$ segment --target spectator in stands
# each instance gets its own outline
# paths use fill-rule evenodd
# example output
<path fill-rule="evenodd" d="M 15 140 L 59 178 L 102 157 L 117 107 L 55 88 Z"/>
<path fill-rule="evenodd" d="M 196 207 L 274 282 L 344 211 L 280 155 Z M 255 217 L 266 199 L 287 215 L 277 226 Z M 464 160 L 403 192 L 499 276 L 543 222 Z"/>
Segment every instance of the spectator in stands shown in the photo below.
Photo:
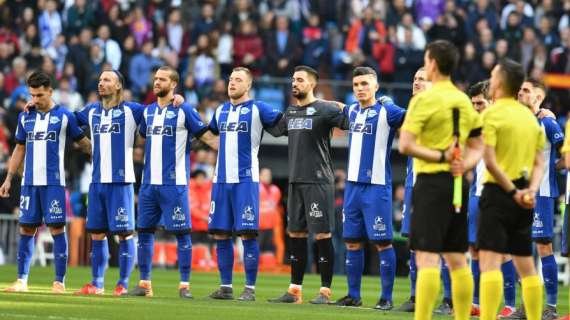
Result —
<path fill-rule="evenodd" d="M 133 16 L 132 21 L 130 24 L 130 29 L 131 33 L 134 37 L 136 44 L 138 48 L 142 48 L 146 43 L 152 39 L 153 35 L 151 22 L 147 18 L 144 14 L 143 8 L 137 6 L 132 14 Z"/>
<path fill-rule="evenodd" d="M 482 68 L 481 71 L 483 75 L 484 79 L 489 79 L 490 77 L 491 72 L 497 61 L 495 53 L 493 51 L 487 50 L 489 51 L 485 51 L 481 57 L 481 64 Z"/>
<path fill-rule="evenodd" d="M 542 79 L 542 73 L 545 69 L 548 58 L 547 50 L 545 46 L 541 44 L 537 44 L 533 49 L 532 58 L 528 65 L 526 69 L 529 74 L 540 74 L 540 76 L 533 76 L 530 78 L 537 79 Z"/>
<path fill-rule="evenodd" d="M 181 22 L 181 13 L 179 9 L 175 9 L 170 12 L 166 26 L 165 30 L 168 41 L 168 44 L 179 56 L 182 52 L 183 45 L 185 38 L 189 37 L 189 36 Z"/>
<path fill-rule="evenodd" d="M 64 35 L 60 33 L 57 37 L 52 46 L 45 50 L 45 52 L 53 61 L 55 65 L 55 70 L 59 75 L 63 70 L 64 65 L 66 56 L 69 50 L 66 43 L 66 39 Z"/>
<path fill-rule="evenodd" d="M 530 27 L 525 27 L 523 30 L 523 36 L 522 40 L 519 45 L 520 61 L 526 73 L 528 71 L 527 68 L 529 64 L 533 57 L 534 51 L 535 46 L 539 43 L 534 29 Z"/>
<path fill-rule="evenodd" d="M 201 16 L 196 23 L 192 31 L 192 43 L 196 43 L 200 35 L 207 35 L 217 27 L 217 23 L 215 19 L 215 10 L 214 6 L 210 3 L 206 3 L 201 6 Z"/>
<path fill-rule="evenodd" d="M 216 51 L 217 59 L 220 66 L 221 77 L 224 79 L 228 78 L 233 68 L 233 45 L 232 24 L 229 22 L 225 22 L 219 35 L 217 43 L 218 43 Z"/>
<path fill-rule="evenodd" d="M 386 36 L 386 30 L 383 22 L 374 18 L 372 9 L 368 7 L 363 12 L 362 19 L 357 19 L 351 26 L 346 39 L 345 50 L 349 53 L 355 53 L 358 49 L 365 55 L 372 55 L 372 44 L 377 41 L 381 35 Z"/>
<path fill-rule="evenodd" d="M 301 18 L 300 8 L 299 1 L 293 0 L 269 0 L 265 1 L 262 1 L 259 6 L 259 12 L 263 17 L 269 10 L 276 16 L 284 16 L 288 18 L 292 25 L 293 30 L 299 31 L 299 26 Z"/>
<path fill-rule="evenodd" d="M 38 21 L 40 34 L 41 44 L 42 48 L 46 49 L 51 46 L 57 37 L 62 31 L 62 20 L 60 15 L 57 9 L 57 2 L 54 0 L 48 0 L 45 4 L 45 8 L 40 16 Z"/>
<path fill-rule="evenodd" d="M 5 82 L 4 87 L 7 93 L 13 92 L 16 88 L 21 86 L 25 86 L 25 82 L 27 70 L 27 63 L 25 59 L 21 57 L 16 57 L 12 62 L 12 67 L 10 72 L 6 74 Z"/>
<path fill-rule="evenodd" d="M 141 97 L 147 91 L 147 87 L 150 81 L 152 70 L 162 64 L 161 60 L 151 55 L 153 47 L 153 44 L 149 39 L 142 44 L 141 52 L 135 55 L 131 60 L 129 68 L 130 89 L 136 97 Z"/>
<path fill-rule="evenodd" d="M 480 31 L 478 40 L 477 45 L 477 55 L 480 56 L 483 52 L 491 50 L 494 50 L 494 39 L 493 34 L 491 30 L 487 28 L 485 28 Z"/>
<path fill-rule="evenodd" d="M 88 28 L 93 26 L 95 22 L 95 16 L 93 11 L 90 6 L 88 6 L 86 0 L 75 0 L 74 4 L 67 10 L 66 33 L 68 35 L 77 35 L 84 28 Z"/>
<path fill-rule="evenodd" d="M 509 14 L 506 26 L 501 33 L 501 37 L 508 41 L 509 47 L 516 47 L 518 43 L 522 40 L 523 35 L 521 17 L 517 11 L 513 11 Z"/>
<path fill-rule="evenodd" d="M 561 17 L 560 18 L 558 26 L 559 32 L 561 32 L 566 28 L 570 27 L 570 0 L 564 0 L 563 5 L 563 13 Z"/>
<path fill-rule="evenodd" d="M 130 63 L 133 57 L 137 54 L 136 43 L 134 37 L 130 35 L 125 38 L 122 44 L 122 53 L 121 64 L 119 68 L 120 72 L 125 76 L 127 87 L 130 87 L 130 77 L 129 73 Z"/>
<path fill-rule="evenodd" d="M 263 62 L 263 58 L 264 52 L 262 39 L 258 35 L 255 25 L 250 21 L 248 20 L 241 23 L 239 32 L 234 37 L 233 45 L 234 59 L 234 66 L 244 66 L 251 70 L 253 74 L 257 76 L 261 74 L 261 69 Z"/>
<path fill-rule="evenodd" d="M 466 23 L 466 31 L 469 38 L 472 39 L 477 36 L 477 31 L 475 27 L 480 20 L 487 21 L 488 25 L 491 30 L 497 30 L 498 28 L 497 13 L 494 7 L 489 0 L 478 0 L 473 4 L 469 6 L 468 13 Z"/>
<path fill-rule="evenodd" d="M 394 81 L 405 83 L 412 79 L 417 69 L 423 65 L 423 51 L 414 48 L 412 31 L 410 29 L 406 29 L 404 33 L 404 41 L 398 44 L 395 55 L 395 64 Z M 411 95 L 410 89 L 401 89 L 395 90 L 396 101 L 400 105 L 407 105 Z"/>
<path fill-rule="evenodd" d="M 389 6 L 386 16 L 386 24 L 390 30 L 391 29 L 395 30 L 396 26 L 400 23 L 402 18 L 404 14 L 408 12 L 408 8 L 406 6 L 406 0 L 393 0 Z"/>
<path fill-rule="evenodd" d="M 62 77 L 59 81 L 58 88 L 53 91 L 52 99 L 58 104 L 64 106 L 71 111 L 77 111 L 83 109 L 84 105 L 83 103 L 83 99 L 79 93 L 71 89 L 70 80 L 66 77 Z"/>
<path fill-rule="evenodd" d="M 195 87 L 195 83 L 194 79 L 192 75 L 187 75 L 184 79 L 184 81 L 182 91 L 183 97 L 184 95 L 185 102 L 195 108 L 198 108 L 199 102 L 199 97 Z"/>
<path fill-rule="evenodd" d="M 198 93 L 200 97 L 208 95 L 210 93 L 212 85 L 216 79 L 220 76 L 220 67 L 214 56 L 208 35 L 203 34 L 198 37 L 196 46 L 190 49 L 191 55 L 188 67 L 188 74 L 193 76 Z"/>
<path fill-rule="evenodd" d="M 300 61 L 302 53 L 299 40 L 289 29 L 289 22 L 287 16 L 278 16 L 275 20 L 275 31 L 271 33 L 265 41 L 266 45 L 265 50 L 267 59 L 266 68 L 267 73 L 273 76 L 280 77 L 285 77 L 289 76 L 293 73 L 293 69 Z"/>
<path fill-rule="evenodd" d="M 464 48 L 463 54 L 461 57 L 461 62 L 458 69 L 458 78 L 461 79 L 462 86 L 465 88 L 469 88 L 471 85 L 476 83 L 485 79 L 481 71 L 480 60 L 476 55 L 476 50 L 474 45 L 472 42 L 468 42 Z"/>
<path fill-rule="evenodd" d="M 83 95 L 87 95 L 88 91 L 88 80 L 90 76 L 90 68 L 88 63 L 89 59 L 89 52 L 92 39 L 92 32 L 89 28 L 85 28 L 81 30 L 79 35 L 78 42 L 70 46 L 68 55 L 66 57 L 66 61 L 73 64 L 78 81 L 78 91 Z"/>
<path fill-rule="evenodd" d="M 5 89 L 5 78 L 4 73 L 0 72 L 0 111 L 2 107 L 3 108 L 7 108 L 6 107 L 4 104 L 5 99 L 9 98 L 8 97 L 7 91 Z"/>
<path fill-rule="evenodd" d="M 88 67 L 87 80 L 86 87 L 88 91 L 97 91 L 97 88 L 99 80 L 99 76 L 104 69 L 104 56 L 101 47 L 94 43 L 93 43 L 89 49 L 89 59 L 87 63 Z"/>
<path fill-rule="evenodd" d="M 320 17 L 316 14 L 311 14 L 308 20 L 308 24 L 303 28 L 302 35 L 302 40 L 304 47 L 303 52 L 302 65 L 308 65 L 318 71 L 321 62 L 327 54 L 327 34 L 324 29 L 320 25 Z"/>
<path fill-rule="evenodd" d="M 378 41 L 374 43 L 372 56 L 376 61 L 378 65 L 380 72 L 381 79 L 384 81 L 391 81 L 393 77 L 393 73 L 395 72 L 395 53 L 396 49 L 392 43 L 388 41 L 387 36 L 380 35 Z"/>
<path fill-rule="evenodd" d="M 117 41 L 117 43 L 122 43 L 125 39 L 130 33 L 129 26 L 125 19 L 122 16 L 121 11 L 118 4 L 114 4 L 116 5 L 111 6 L 109 10 L 108 15 L 105 15 L 101 25 L 107 25 L 110 30 L 111 38 Z"/>
<path fill-rule="evenodd" d="M 260 19 L 259 14 L 252 2 L 252 0 L 234 0 L 232 6 L 229 11 L 228 18 L 227 22 L 231 23 L 231 27 L 235 30 L 237 30 L 242 22 L 249 20 L 255 23 L 259 22 Z"/>
<path fill-rule="evenodd" d="M 39 45 L 40 40 L 39 39 L 37 25 L 35 24 L 30 24 L 26 26 L 25 31 L 20 35 L 19 40 L 20 55 L 23 56 L 30 52 L 33 44 Z"/>
<path fill-rule="evenodd" d="M 508 25 L 508 21 L 510 18 L 511 13 L 515 12 L 519 18 L 519 22 L 525 25 L 533 25 L 534 8 L 530 4 L 523 0 L 509 0 L 509 3 L 502 8 L 500 24 L 501 29 L 505 29 Z"/>
<path fill-rule="evenodd" d="M 118 43 L 118 42 L 109 37 L 111 36 L 110 29 L 108 25 L 101 25 L 97 32 L 97 37 L 94 41 L 102 50 L 106 62 L 108 62 L 114 70 L 118 70 L 121 64 L 122 54 L 121 48 Z"/>
<path fill-rule="evenodd" d="M 18 55 L 22 53 L 20 53 L 18 37 L 11 29 L 11 28 L 7 26 L 0 23 L 0 43 L 2 43 L 6 44 L 10 47 L 10 51 L 15 55 Z"/>
<path fill-rule="evenodd" d="M 445 9 L 446 1 L 444 0 L 415 0 L 414 3 L 415 14 L 417 21 L 423 24 L 425 22 L 431 22 L 432 24 L 444 13 Z"/>
<path fill-rule="evenodd" d="M 413 17 L 411 13 L 407 12 L 402 17 L 401 22 L 397 26 L 397 40 L 399 44 L 405 42 L 404 39 L 405 30 L 410 29 L 412 33 L 412 44 L 414 49 L 419 50 L 423 50 L 426 44 L 426 40 L 425 36 L 423 32 L 414 22 Z"/>
<path fill-rule="evenodd" d="M 208 234 L 208 225 L 210 206 L 210 198 L 212 186 L 212 183 L 203 170 L 198 169 L 193 171 L 189 183 L 189 191 L 188 193 L 190 208 L 192 227 L 192 238 L 193 246 L 195 251 L 202 251 L 207 253 L 199 257 L 199 261 L 193 261 L 193 265 L 197 265 L 200 267 L 210 267 L 212 263 L 211 255 L 209 253 L 213 242 Z"/>
<path fill-rule="evenodd" d="M 556 31 L 553 27 L 552 22 L 552 18 L 548 16 L 543 16 L 540 20 L 538 27 L 538 35 L 543 44 L 550 50 L 559 45 L 560 39 Z"/>

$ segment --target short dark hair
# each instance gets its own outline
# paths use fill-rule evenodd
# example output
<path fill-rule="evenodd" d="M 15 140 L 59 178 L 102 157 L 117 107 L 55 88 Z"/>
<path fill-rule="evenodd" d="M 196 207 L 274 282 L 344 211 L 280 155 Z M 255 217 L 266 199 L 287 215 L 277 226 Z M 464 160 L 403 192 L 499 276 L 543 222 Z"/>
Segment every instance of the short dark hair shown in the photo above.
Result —
<path fill-rule="evenodd" d="M 545 84 L 541 81 L 534 78 L 528 78 L 524 80 L 526 81 L 524 82 L 529 82 L 533 87 L 534 88 L 538 88 L 542 90 L 542 91 L 546 93 L 546 88 Z"/>
<path fill-rule="evenodd" d="M 471 99 L 472 98 L 479 95 L 483 95 L 485 99 L 488 99 L 488 91 L 489 83 L 486 79 L 485 81 L 481 81 L 471 86 L 468 90 L 468 95 Z"/>
<path fill-rule="evenodd" d="M 40 70 L 36 70 L 29 75 L 26 81 L 27 86 L 31 87 L 32 88 L 39 88 L 41 87 L 52 88 L 51 80 L 50 76 L 46 73 Z"/>
<path fill-rule="evenodd" d="M 303 71 L 307 73 L 315 79 L 315 81 L 317 81 L 319 80 L 319 76 L 317 71 L 313 68 L 305 65 L 299 65 L 301 66 L 297 66 L 294 68 L 294 72 L 296 72 Z"/>
<path fill-rule="evenodd" d="M 170 73 L 169 77 L 171 81 L 178 83 L 180 83 L 180 77 L 176 69 L 173 68 L 165 65 L 166 66 L 161 66 L 158 70 L 171 72 Z"/>
<path fill-rule="evenodd" d="M 377 74 L 374 69 L 370 68 L 372 67 L 360 66 L 362 67 L 358 67 L 353 70 L 353 77 L 355 77 L 365 75 L 372 75 L 376 78 L 377 78 Z"/>
<path fill-rule="evenodd" d="M 437 40 L 430 43 L 426 46 L 426 52 L 428 53 L 428 57 L 436 61 L 439 71 L 442 75 L 449 76 L 455 69 L 459 59 L 459 54 L 457 48 L 450 42 L 446 40 Z"/>
<path fill-rule="evenodd" d="M 525 79 L 525 73 L 522 65 L 515 61 L 507 58 L 499 61 L 498 66 L 500 66 L 500 70 L 503 84 L 505 88 L 505 93 L 513 97 L 517 96 L 519 90 L 523 83 Z"/>

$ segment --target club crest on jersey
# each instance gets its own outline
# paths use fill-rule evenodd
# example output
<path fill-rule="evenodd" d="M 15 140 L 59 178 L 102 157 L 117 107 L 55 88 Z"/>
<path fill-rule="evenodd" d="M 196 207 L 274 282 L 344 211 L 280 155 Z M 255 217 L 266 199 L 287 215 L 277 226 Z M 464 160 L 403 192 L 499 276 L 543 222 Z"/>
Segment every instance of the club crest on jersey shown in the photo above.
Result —
<path fill-rule="evenodd" d="M 115 133 L 120 133 L 120 124 L 118 123 L 112 123 L 110 124 L 95 124 L 93 127 L 93 133 L 96 134 Z"/>
<path fill-rule="evenodd" d="M 373 118 L 374 117 L 378 114 L 377 111 L 372 109 L 373 110 L 371 110 L 367 113 L 367 117 L 369 118 Z"/>
<path fill-rule="evenodd" d="M 46 131 L 48 132 L 43 131 L 39 131 L 37 132 L 28 132 L 26 133 L 28 142 L 29 141 L 55 141 L 56 139 L 56 132 L 54 131 Z"/>
<path fill-rule="evenodd" d="M 168 119 L 172 119 L 176 117 L 176 113 L 172 111 L 167 111 L 165 116 L 167 120 Z"/>
<path fill-rule="evenodd" d="M 240 114 L 244 115 L 249 113 L 250 111 L 250 109 L 246 107 L 243 107 L 242 109 L 241 107 Z"/>
<path fill-rule="evenodd" d="M 316 109 L 313 107 L 308 107 L 306 111 L 306 115 L 312 115 L 316 113 Z"/>
<path fill-rule="evenodd" d="M 174 130 L 172 126 L 151 126 L 147 127 L 147 133 L 146 131 L 147 136 L 150 135 L 158 135 L 169 136 L 173 136 L 173 132 Z"/>
<path fill-rule="evenodd" d="M 129 220 L 129 218 L 125 208 L 124 207 L 120 207 L 117 209 L 117 213 L 115 217 L 115 220 L 119 222 L 128 222 Z"/>
<path fill-rule="evenodd" d="M 253 221 L 255 220 L 255 216 L 254 215 L 252 206 L 246 206 L 242 215 L 242 219 L 245 220 L 249 221 Z"/>
<path fill-rule="evenodd" d="M 310 207 L 310 209 L 309 216 L 315 218 L 319 218 L 323 217 L 323 213 L 319 208 L 319 204 L 315 202 L 313 202 Z"/>
<path fill-rule="evenodd" d="M 61 206 L 60 205 L 59 201 L 54 199 L 55 200 L 52 200 L 50 204 L 49 213 L 53 215 L 58 215 L 63 213 L 63 210 Z"/>
<path fill-rule="evenodd" d="M 248 125 L 247 121 L 242 121 L 238 122 L 221 122 L 220 125 L 220 131 L 223 132 L 248 132 Z"/>
<path fill-rule="evenodd" d="M 124 113 L 121 110 L 117 109 L 114 109 L 112 113 L 113 117 L 119 117 Z"/>
<path fill-rule="evenodd" d="M 50 124 L 56 124 L 60 122 L 60 119 L 56 117 L 50 117 L 50 121 L 49 119 Z"/>
<path fill-rule="evenodd" d="M 186 217 L 185 216 L 182 212 L 182 208 L 179 206 L 178 206 L 174 208 L 172 216 L 172 220 L 175 221 L 185 221 Z"/>
<path fill-rule="evenodd" d="M 360 123 L 352 122 L 350 125 L 350 131 L 351 133 L 355 133 L 372 134 L 372 124 L 368 123 Z"/>
<path fill-rule="evenodd" d="M 312 129 L 312 119 L 295 118 L 288 120 L 288 130 L 299 130 L 308 129 L 308 130 Z"/>
<path fill-rule="evenodd" d="M 373 229 L 377 231 L 386 231 L 386 225 L 383 221 L 383 218 L 379 216 L 376 216 L 374 220 L 374 222 Z"/>

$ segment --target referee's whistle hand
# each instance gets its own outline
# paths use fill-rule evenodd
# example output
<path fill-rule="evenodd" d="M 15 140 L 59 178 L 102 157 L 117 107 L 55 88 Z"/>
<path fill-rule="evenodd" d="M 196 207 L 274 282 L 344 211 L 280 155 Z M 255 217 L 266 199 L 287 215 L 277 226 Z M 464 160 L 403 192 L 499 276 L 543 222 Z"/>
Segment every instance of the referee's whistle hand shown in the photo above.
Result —
<path fill-rule="evenodd" d="M 453 176 L 462 176 L 464 172 L 464 166 L 463 159 L 461 158 L 457 159 L 453 159 L 451 162 L 451 172 Z"/>
<path fill-rule="evenodd" d="M 535 206 L 535 193 L 530 190 L 529 188 L 521 190 L 517 190 L 514 196 L 513 197 L 516 203 L 521 207 L 527 209 L 533 209 Z"/>

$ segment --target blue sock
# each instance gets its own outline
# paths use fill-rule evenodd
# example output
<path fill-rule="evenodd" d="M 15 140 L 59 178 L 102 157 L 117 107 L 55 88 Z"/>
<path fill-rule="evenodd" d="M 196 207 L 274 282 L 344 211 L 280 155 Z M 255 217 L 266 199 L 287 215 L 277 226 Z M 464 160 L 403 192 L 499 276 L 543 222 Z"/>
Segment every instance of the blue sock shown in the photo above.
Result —
<path fill-rule="evenodd" d="M 108 240 L 104 239 L 105 240 L 92 240 L 92 252 L 91 256 L 92 264 L 92 284 L 98 288 L 103 288 L 104 284 L 104 277 L 105 271 L 109 257 Z"/>
<path fill-rule="evenodd" d="M 555 259 L 553 255 L 549 255 L 541 258 L 542 268 L 542 273 L 544 281 L 545 288 L 546 294 L 546 301 L 547 305 L 556 306 L 557 302 L 558 286 L 558 269 Z"/>
<path fill-rule="evenodd" d="M 121 240 L 119 244 L 119 260 L 120 274 L 120 278 L 117 283 L 117 285 L 121 285 L 128 289 L 129 278 L 134 267 L 135 245 L 134 239 L 131 237 L 127 238 L 129 239 Z"/>
<path fill-rule="evenodd" d="M 392 296 L 395 277 L 396 269 L 396 257 L 394 247 L 389 248 L 381 251 L 379 251 L 380 268 L 381 284 L 382 289 L 381 298 L 392 302 Z"/>
<path fill-rule="evenodd" d="M 246 279 L 245 286 L 255 286 L 258 271 L 259 263 L 259 247 L 257 239 L 253 238 L 242 241 L 244 249 L 243 256 L 244 263 L 244 267 Z"/>
<path fill-rule="evenodd" d="M 180 234 L 176 236 L 177 240 L 177 247 L 178 261 L 180 276 L 180 282 L 189 282 L 191 269 L 192 257 L 192 243 L 191 239 L 190 234 L 186 233 L 187 234 Z"/>
<path fill-rule="evenodd" d="M 154 233 L 138 233 L 138 246 L 137 250 L 138 258 L 138 264 L 140 275 L 140 280 L 151 280 L 151 276 L 152 262 L 154 251 Z"/>
<path fill-rule="evenodd" d="M 27 280 L 29 274 L 31 262 L 34 250 L 34 236 L 20 235 L 19 245 L 18 252 L 17 260 L 18 264 L 18 279 Z"/>
<path fill-rule="evenodd" d="M 504 292 L 504 297 L 505 305 L 511 307 L 515 308 L 516 298 L 516 274 L 514 264 L 512 260 L 506 262 L 501 265 L 501 270 L 503 274 L 504 284 L 503 282 Z"/>
<path fill-rule="evenodd" d="M 441 278 L 443 282 L 444 296 L 443 294 L 444 299 L 451 301 L 451 280 L 449 270 L 444 260 L 441 263 Z"/>
<path fill-rule="evenodd" d="M 479 291 L 480 275 L 479 260 L 474 260 L 474 258 L 471 262 L 471 268 L 473 276 L 474 282 L 473 304 L 479 305 Z"/>
<path fill-rule="evenodd" d="M 361 299 L 361 280 L 364 268 L 364 252 L 363 248 L 358 250 L 346 250 L 346 263 L 345 267 L 346 271 L 348 287 L 348 295 L 354 299 Z"/>
<path fill-rule="evenodd" d="M 216 250 L 218 262 L 218 268 L 220 273 L 221 281 L 221 285 L 231 285 L 232 283 L 234 257 L 232 239 L 228 239 L 224 240 L 216 240 Z"/>
<path fill-rule="evenodd" d="M 410 274 L 410 296 L 415 299 L 416 291 L 417 270 L 416 259 L 415 253 L 414 251 L 410 251 L 410 260 L 409 264 Z"/>
<path fill-rule="evenodd" d="M 55 273 L 55 281 L 62 282 L 63 284 L 66 275 L 68 258 L 68 251 L 66 233 L 65 232 L 53 236 L 54 243 L 53 246 L 54 257 Z"/>

